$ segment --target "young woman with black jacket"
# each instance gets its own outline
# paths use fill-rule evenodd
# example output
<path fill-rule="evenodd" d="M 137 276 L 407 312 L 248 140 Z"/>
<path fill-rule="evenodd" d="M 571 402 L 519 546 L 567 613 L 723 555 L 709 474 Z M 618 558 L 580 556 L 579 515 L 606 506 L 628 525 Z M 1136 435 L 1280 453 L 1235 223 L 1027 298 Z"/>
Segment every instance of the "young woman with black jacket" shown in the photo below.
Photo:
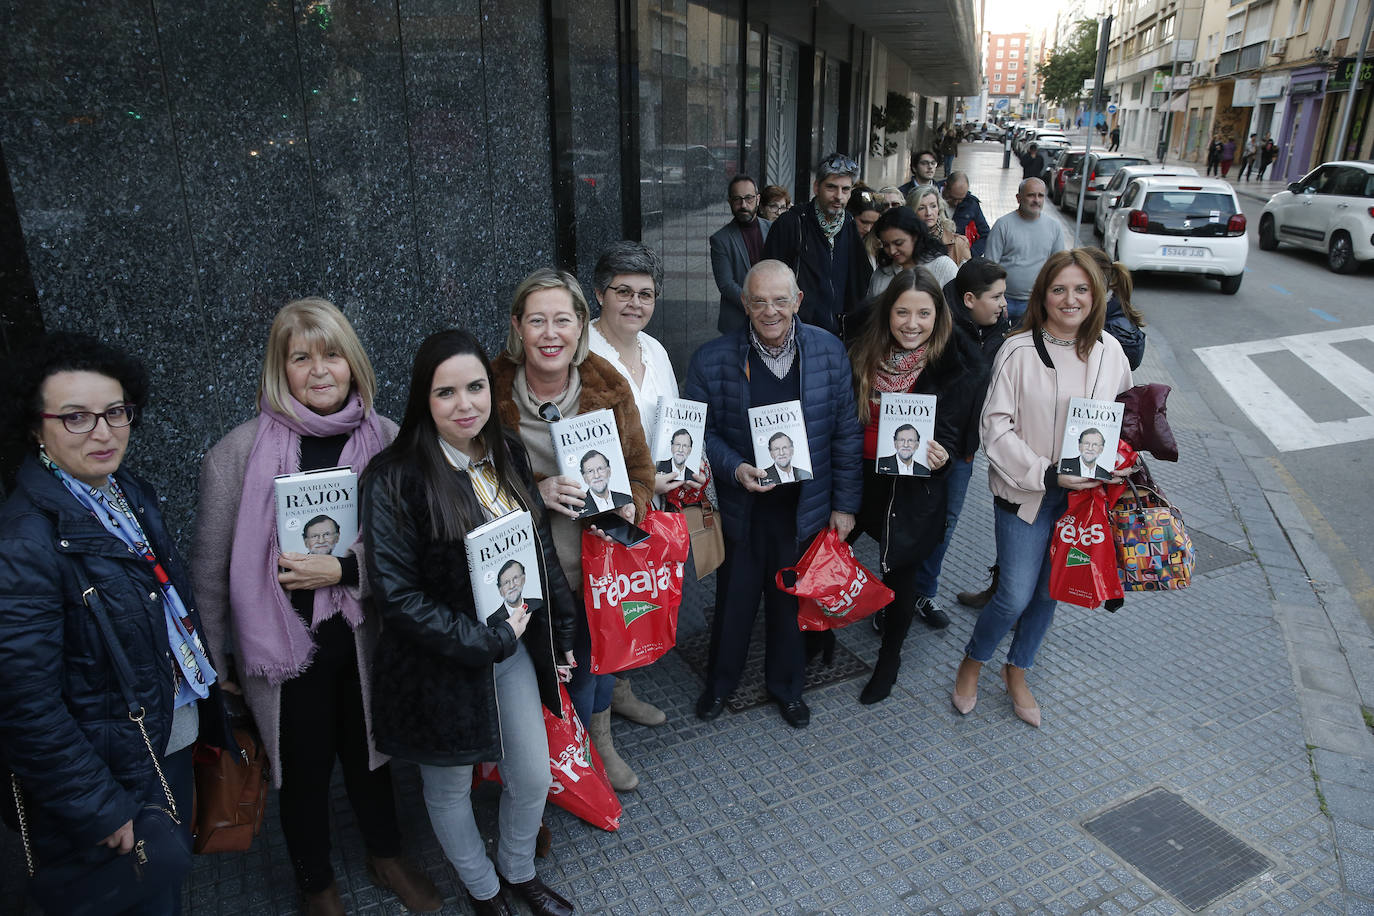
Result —
<path fill-rule="evenodd" d="M 561 714 L 558 682 L 571 676 L 574 616 L 572 595 L 555 553 L 546 514 L 523 447 L 505 434 L 492 404 L 491 366 L 478 341 L 464 330 L 434 333 L 421 344 L 414 361 L 406 412 L 394 443 L 372 460 L 362 480 L 362 527 L 373 599 L 383 624 L 374 665 L 373 699 L 375 738 L 379 751 L 418 763 L 430 819 L 478 914 L 512 912 L 500 892 L 505 883 L 537 914 L 572 913 L 571 905 L 540 882 L 534 870 L 535 844 L 551 779 L 542 706 Z M 503 607 L 483 622 L 472 599 L 464 534 L 489 520 L 523 508 L 534 516 L 542 594 L 511 614 Z M 470 805 L 473 764 L 499 760 L 504 789 L 500 803 L 498 868 L 487 857 Z"/>
<path fill-rule="evenodd" d="M 882 579 L 896 595 L 885 611 L 883 638 L 874 675 L 860 694 L 860 702 L 871 705 L 887 697 L 897 677 L 903 641 L 920 602 L 923 619 L 933 628 L 944 628 L 949 620 L 916 592 L 916 581 L 924 559 L 942 542 L 946 523 L 948 461 L 951 449 L 959 449 L 980 386 L 981 364 L 972 344 L 954 332 L 951 313 L 938 282 L 924 269 L 899 272 L 874 305 L 859 336 L 850 349 L 861 422 L 865 425 L 863 502 L 856 526 L 879 542 Z M 928 478 L 876 474 L 878 409 L 881 392 L 931 393 L 937 398 L 934 440 L 928 444 L 926 464 L 932 472 Z"/>

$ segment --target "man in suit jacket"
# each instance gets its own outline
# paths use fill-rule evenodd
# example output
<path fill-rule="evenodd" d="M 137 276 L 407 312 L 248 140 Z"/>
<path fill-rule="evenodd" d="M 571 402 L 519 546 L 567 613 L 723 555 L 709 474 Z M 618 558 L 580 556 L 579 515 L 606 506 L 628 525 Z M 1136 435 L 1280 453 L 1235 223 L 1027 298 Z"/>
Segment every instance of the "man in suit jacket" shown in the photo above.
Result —
<path fill-rule="evenodd" d="M 693 439 L 689 431 L 684 428 L 676 430 L 671 437 L 670 441 L 671 457 L 656 463 L 656 472 L 662 474 L 671 474 L 670 481 L 691 481 L 694 475 L 686 467 L 686 463 L 692 451 L 693 445 Z"/>
<path fill-rule="evenodd" d="M 588 488 L 582 495 L 585 505 L 579 517 L 588 517 L 621 507 L 633 501 L 630 494 L 609 490 L 611 475 L 608 459 L 598 450 L 591 450 L 584 455 L 580 464 L 582 476 Z"/>
<path fill-rule="evenodd" d="M 721 297 L 717 327 L 722 334 L 745 327 L 748 322 L 741 299 L 743 281 L 750 268 L 761 259 L 764 243 L 772 222 L 757 216 L 760 201 L 755 181 L 750 176 L 741 174 L 732 178 L 728 186 L 728 200 L 733 216 L 732 220 L 710 237 L 709 243 L 712 272 Z"/>
<path fill-rule="evenodd" d="M 765 470 L 764 485 L 805 481 L 813 479 L 813 475 L 807 469 L 792 465 L 794 454 L 794 443 L 788 435 L 782 432 L 776 432 L 769 440 L 769 452 L 775 463 Z"/>
<path fill-rule="evenodd" d="M 920 434 L 912 424 L 902 424 L 894 433 L 895 454 L 880 458 L 877 464 L 877 472 L 882 474 L 929 477 L 931 472 L 929 468 L 914 460 L 914 456 L 920 441 Z"/>
<path fill-rule="evenodd" d="M 1105 447 L 1105 438 L 1101 432 L 1094 428 L 1087 428 L 1081 432 L 1078 441 L 1079 457 L 1060 460 L 1060 472 L 1067 475 L 1109 481 L 1113 480 L 1110 469 L 1100 466 L 1098 462 Z"/>
<path fill-rule="evenodd" d="M 523 589 L 526 582 L 526 573 L 523 564 L 513 558 L 503 564 L 498 571 L 497 586 L 503 602 L 491 613 L 498 614 L 504 609 L 507 618 L 513 617 L 527 603 L 523 595 Z"/>

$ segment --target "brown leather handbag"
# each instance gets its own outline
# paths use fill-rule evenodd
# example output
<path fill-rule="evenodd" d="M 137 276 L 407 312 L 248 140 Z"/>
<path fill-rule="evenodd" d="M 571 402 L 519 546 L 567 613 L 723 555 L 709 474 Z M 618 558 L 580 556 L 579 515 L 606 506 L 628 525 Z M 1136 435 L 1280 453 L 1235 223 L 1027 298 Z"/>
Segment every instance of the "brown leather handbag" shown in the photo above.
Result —
<path fill-rule="evenodd" d="M 691 551 L 698 578 L 703 578 L 718 568 L 724 560 L 724 546 L 719 513 L 703 494 L 701 503 L 683 505 L 681 510 L 686 518 L 691 542 Z"/>
<path fill-rule="evenodd" d="M 192 828 L 194 852 L 198 854 L 247 851 L 263 825 L 268 786 L 268 758 L 258 736 L 249 728 L 237 727 L 232 731 L 241 753 L 237 756 L 231 751 L 198 743 L 194 751 L 195 800 Z"/>

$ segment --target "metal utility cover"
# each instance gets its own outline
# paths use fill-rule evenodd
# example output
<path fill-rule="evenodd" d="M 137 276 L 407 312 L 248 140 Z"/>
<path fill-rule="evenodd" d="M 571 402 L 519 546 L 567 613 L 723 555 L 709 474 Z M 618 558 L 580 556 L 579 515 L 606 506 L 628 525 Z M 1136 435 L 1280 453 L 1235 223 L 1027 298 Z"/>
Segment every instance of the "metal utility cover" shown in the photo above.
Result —
<path fill-rule="evenodd" d="M 1155 788 L 1086 820 L 1083 828 L 1153 883 L 1193 912 L 1199 912 L 1273 866 L 1272 861 L 1201 813 L 1176 794 L 1162 788 Z"/>

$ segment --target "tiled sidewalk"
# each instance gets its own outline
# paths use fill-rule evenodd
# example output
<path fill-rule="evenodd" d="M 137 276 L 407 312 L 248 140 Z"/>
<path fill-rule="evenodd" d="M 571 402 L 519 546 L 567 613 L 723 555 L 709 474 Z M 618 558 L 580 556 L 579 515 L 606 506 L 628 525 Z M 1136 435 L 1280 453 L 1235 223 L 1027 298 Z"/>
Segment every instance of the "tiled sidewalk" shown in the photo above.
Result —
<path fill-rule="evenodd" d="M 940 598 L 955 620 L 947 631 L 912 629 L 897 687 L 887 701 L 867 708 L 857 702 L 861 678 L 808 692 L 813 725 L 795 732 L 767 705 L 702 724 L 691 711 L 701 683 L 677 652 L 634 676 L 636 690 L 668 711 L 668 724 L 655 729 L 616 723 L 617 744 L 644 782 L 627 796 L 620 831 L 603 833 L 550 806 L 553 852 L 538 864 L 543 878 L 589 913 L 942 913 L 1182 913 L 1191 911 L 1084 829 L 1084 822 L 1152 788 L 1167 788 L 1272 864 L 1210 905 L 1209 913 L 1374 913 L 1374 869 L 1341 871 L 1337 848 L 1347 866 L 1374 852 L 1369 820 L 1334 821 L 1322 810 L 1370 785 L 1353 754 L 1334 760 L 1319 796 L 1313 776 L 1312 733 L 1288 648 L 1282 605 L 1305 609 L 1310 627 L 1320 606 L 1240 446 L 1180 383 L 1167 344 L 1152 337 L 1139 378 L 1176 385 L 1170 414 L 1184 460 L 1151 468 L 1187 519 L 1204 555 L 1192 588 L 1175 593 L 1132 595 L 1116 615 L 1062 605 L 1030 681 L 1046 717 L 1038 731 L 1016 719 L 990 665 L 976 710 L 964 719 L 950 707 L 949 687 L 975 617 L 954 603 L 953 593 L 983 583 L 992 558 L 991 503 L 981 457 L 945 568 Z M 191 883 L 188 913 L 292 914 L 296 900 L 273 801 L 265 834 L 249 854 L 200 859 Z M 451 913 L 466 912 L 460 888 L 428 827 L 413 767 L 397 765 L 397 786 L 410 851 L 439 883 Z M 336 869 L 351 913 L 404 913 L 394 897 L 370 887 L 348 805 L 336 785 Z M 1018 169 L 1000 170 L 1000 148 L 966 143 L 959 160 L 991 221 L 1012 208 Z M 840 632 L 843 644 L 871 665 L 879 639 L 866 623 Z M 710 577 L 682 610 L 682 631 L 700 627 L 714 587 Z M 18 845 L 6 833 L 2 864 L 5 888 L 18 886 Z M 1210 848 L 1202 843 L 1181 852 L 1190 867 L 1204 864 Z M 494 820 L 494 795 L 478 792 L 482 818 Z"/>

